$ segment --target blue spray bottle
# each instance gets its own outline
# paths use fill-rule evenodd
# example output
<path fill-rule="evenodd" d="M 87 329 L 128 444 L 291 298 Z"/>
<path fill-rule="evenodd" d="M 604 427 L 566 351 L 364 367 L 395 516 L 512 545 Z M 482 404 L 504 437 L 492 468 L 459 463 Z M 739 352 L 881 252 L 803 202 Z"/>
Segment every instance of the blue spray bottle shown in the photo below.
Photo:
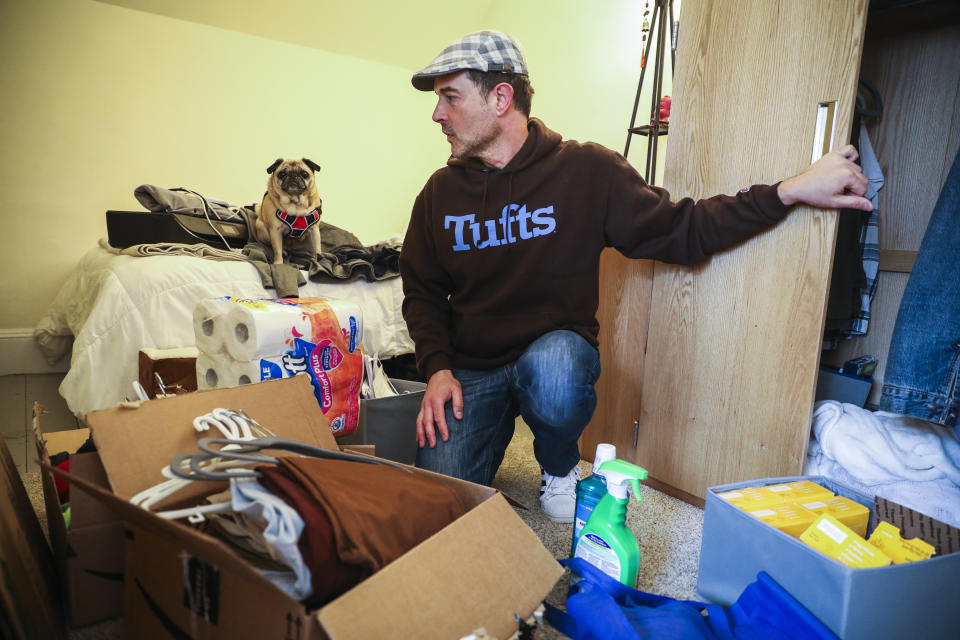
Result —
<path fill-rule="evenodd" d="M 570 555 L 573 557 L 577 539 L 595 507 L 607 492 L 605 477 L 597 473 L 602 463 L 616 459 L 616 446 L 608 443 L 599 443 L 597 447 L 592 466 L 592 474 L 578 482 L 575 515 Z"/>

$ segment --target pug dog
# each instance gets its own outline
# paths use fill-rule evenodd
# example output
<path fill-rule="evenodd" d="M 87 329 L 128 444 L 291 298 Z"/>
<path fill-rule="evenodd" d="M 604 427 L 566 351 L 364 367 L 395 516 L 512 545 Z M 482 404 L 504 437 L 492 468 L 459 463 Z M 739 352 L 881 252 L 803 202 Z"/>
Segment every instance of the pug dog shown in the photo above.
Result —
<path fill-rule="evenodd" d="M 321 199 L 318 193 L 314 174 L 322 168 L 308 158 L 296 159 L 277 158 L 266 170 L 269 175 L 266 192 L 256 212 L 255 230 L 258 241 L 273 248 L 273 264 L 281 264 L 283 260 L 283 245 L 305 249 L 315 257 L 322 247 L 318 225 L 321 215 Z"/>

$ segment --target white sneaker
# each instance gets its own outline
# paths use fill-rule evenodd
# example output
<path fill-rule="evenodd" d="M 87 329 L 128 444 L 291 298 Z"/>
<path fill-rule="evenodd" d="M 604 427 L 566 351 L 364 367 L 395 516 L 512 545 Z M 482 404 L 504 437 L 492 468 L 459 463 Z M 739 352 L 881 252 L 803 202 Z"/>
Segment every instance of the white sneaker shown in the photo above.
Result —
<path fill-rule="evenodd" d="M 542 471 L 542 480 L 540 501 L 543 512 L 555 523 L 572 523 L 574 519 L 576 506 L 576 490 L 577 482 L 580 478 L 579 466 L 575 466 L 566 476 L 560 477 L 554 476 Z"/>

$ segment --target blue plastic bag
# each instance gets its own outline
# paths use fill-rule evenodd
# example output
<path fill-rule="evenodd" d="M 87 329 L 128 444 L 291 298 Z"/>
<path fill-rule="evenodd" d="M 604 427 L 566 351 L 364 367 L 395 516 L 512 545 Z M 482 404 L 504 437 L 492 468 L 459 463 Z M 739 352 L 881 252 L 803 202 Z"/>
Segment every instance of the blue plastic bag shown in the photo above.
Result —
<path fill-rule="evenodd" d="M 760 571 L 755 582 L 747 586 L 736 602 L 726 609 L 718 605 L 689 600 L 677 600 L 632 589 L 613 579 L 582 559 L 578 558 L 559 561 L 584 579 L 572 586 L 566 605 L 566 613 L 547 604 L 547 618 L 550 624 L 575 640 L 643 640 L 668 638 L 672 640 L 837 640 L 835 635 L 767 574 Z"/>

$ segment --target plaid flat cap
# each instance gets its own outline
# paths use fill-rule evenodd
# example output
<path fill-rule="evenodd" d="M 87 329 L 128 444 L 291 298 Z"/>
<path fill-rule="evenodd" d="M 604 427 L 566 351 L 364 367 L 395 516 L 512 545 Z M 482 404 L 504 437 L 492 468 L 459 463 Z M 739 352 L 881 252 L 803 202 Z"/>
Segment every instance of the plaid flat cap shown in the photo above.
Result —
<path fill-rule="evenodd" d="M 440 53 L 430 64 L 413 75 L 412 83 L 415 88 L 422 91 L 433 91 L 434 78 L 463 70 L 471 69 L 484 72 L 493 71 L 523 75 L 528 75 L 528 69 L 519 43 L 505 33 L 493 30 L 483 30 L 466 35 L 443 49 Z"/>

